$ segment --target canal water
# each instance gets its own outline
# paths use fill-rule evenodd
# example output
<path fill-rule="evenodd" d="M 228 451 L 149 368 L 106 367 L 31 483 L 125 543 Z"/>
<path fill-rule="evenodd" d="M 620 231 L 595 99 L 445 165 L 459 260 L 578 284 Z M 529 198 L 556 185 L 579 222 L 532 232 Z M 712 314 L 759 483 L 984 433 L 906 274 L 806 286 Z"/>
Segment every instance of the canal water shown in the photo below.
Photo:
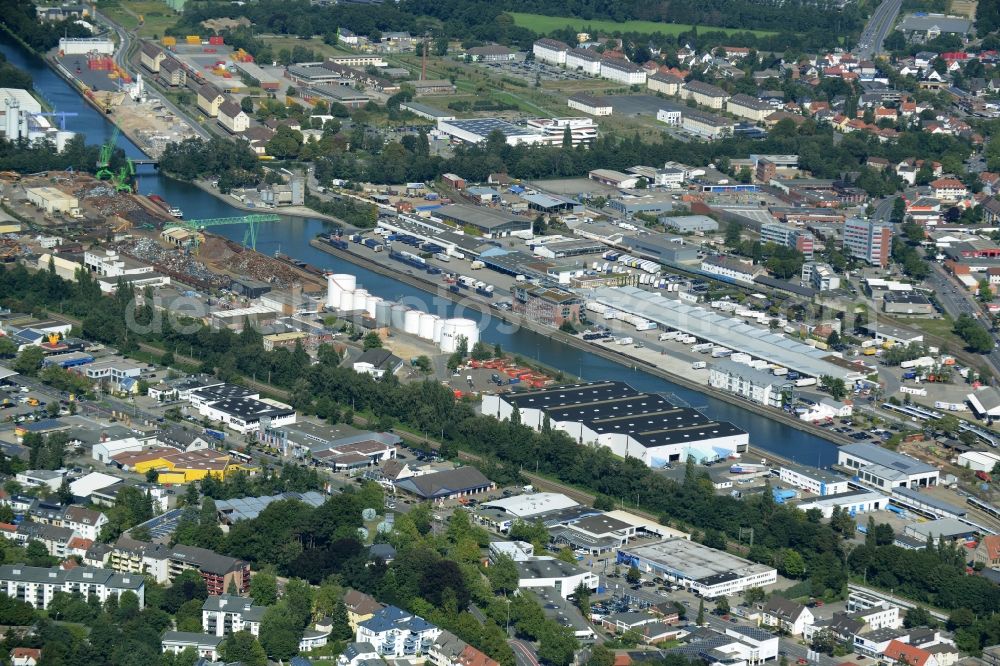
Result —
<path fill-rule="evenodd" d="M 752 411 L 714 398 L 710 395 L 687 389 L 637 369 L 631 369 L 605 359 L 556 342 L 550 338 L 527 330 L 511 330 L 508 325 L 494 318 L 487 322 L 480 335 L 486 342 L 500 344 L 504 350 L 543 362 L 551 367 L 591 380 L 622 380 L 643 391 L 667 394 L 668 399 L 701 408 L 712 418 L 733 423 L 749 432 L 751 443 L 758 447 L 805 464 L 827 466 L 836 462 L 836 446 L 828 440 L 796 429 Z M 322 268 L 356 275 L 360 286 L 385 299 L 400 300 L 444 316 L 463 316 L 481 321 L 484 315 L 472 309 L 463 309 L 444 299 L 435 299 L 421 290 L 338 259 L 310 246 L 308 241 L 329 228 L 322 220 L 295 218 L 278 223 L 262 225 L 258 232 L 258 251 L 272 253 L 277 250 Z M 36 90 L 58 111 L 78 111 L 78 117 L 67 118 L 67 129 L 84 134 L 92 145 L 102 143 L 111 136 L 113 128 L 107 118 L 83 101 L 79 94 L 43 62 L 0 33 L 0 50 L 12 64 L 30 73 Z M 243 212 L 192 185 L 162 176 L 151 167 L 139 167 L 138 190 L 142 195 L 157 194 L 183 210 L 188 220 L 240 216 Z M 220 226 L 212 230 L 235 240 L 242 241 L 243 227 Z M 141 151 L 122 135 L 118 142 L 130 157 L 143 157 Z"/>

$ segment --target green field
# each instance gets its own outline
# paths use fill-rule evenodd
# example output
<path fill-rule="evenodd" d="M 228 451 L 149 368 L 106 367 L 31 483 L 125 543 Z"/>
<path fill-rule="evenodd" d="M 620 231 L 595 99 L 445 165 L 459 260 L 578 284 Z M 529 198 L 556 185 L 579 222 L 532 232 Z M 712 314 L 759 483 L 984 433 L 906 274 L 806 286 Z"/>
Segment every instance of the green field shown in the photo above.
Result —
<path fill-rule="evenodd" d="M 674 35 L 691 30 L 694 26 L 685 24 L 663 23 L 650 21 L 634 20 L 620 23 L 608 20 L 589 20 L 573 17 L 562 17 L 516 12 L 507 12 L 513 17 L 515 24 L 541 34 L 546 34 L 568 26 L 577 31 L 585 31 L 607 33 L 621 32 L 626 33 L 630 32 L 647 34 L 660 33 L 668 35 Z M 729 34 L 749 32 L 759 36 L 764 36 L 778 34 L 774 31 L 769 31 L 725 28 L 709 26 L 697 26 L 700 32 L 720 31 Z"/>

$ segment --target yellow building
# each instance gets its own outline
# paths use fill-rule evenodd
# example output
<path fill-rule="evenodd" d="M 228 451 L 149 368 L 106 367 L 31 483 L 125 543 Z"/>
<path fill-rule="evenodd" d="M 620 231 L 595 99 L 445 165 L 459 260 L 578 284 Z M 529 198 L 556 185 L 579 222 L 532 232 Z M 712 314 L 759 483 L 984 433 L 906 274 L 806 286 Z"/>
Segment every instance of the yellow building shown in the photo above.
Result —
<path fill-rule="evenodd" d="M 200 480 L 210 475 L 222 480 L 239 471 L 254 474 L 258 469 L 236 462 L 228 453 L 207 449 L 186 452 L 170 448 L 155 448 L 136 452 L 125 452 L 112 457 L 113 461 L 121 467 L 139 474 L 145 474 L 151 470 L 158 471 L 157 482 L 165 484 L 181 484 Z"/>

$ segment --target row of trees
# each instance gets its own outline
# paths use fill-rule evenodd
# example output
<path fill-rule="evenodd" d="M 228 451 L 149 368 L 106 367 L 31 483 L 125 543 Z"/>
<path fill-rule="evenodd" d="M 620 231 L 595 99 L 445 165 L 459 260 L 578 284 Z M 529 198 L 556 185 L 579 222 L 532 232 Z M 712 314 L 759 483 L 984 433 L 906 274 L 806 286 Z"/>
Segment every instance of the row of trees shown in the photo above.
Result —
<path fill-rule="evenodd" d="M 164 171 L 181 179 L 192 180 L 199 178 L 214 178 L 218 180 L 218 187 L 221 192 L 227 192 L 234 188 L 255 185 L 263 178 L 263 170 L 255 153 L 245 142 L 213 137 L 207 141 L 200 138 L 191 138 L 178 143 L 169 143 L 160 158 L 160 166 Z"/>

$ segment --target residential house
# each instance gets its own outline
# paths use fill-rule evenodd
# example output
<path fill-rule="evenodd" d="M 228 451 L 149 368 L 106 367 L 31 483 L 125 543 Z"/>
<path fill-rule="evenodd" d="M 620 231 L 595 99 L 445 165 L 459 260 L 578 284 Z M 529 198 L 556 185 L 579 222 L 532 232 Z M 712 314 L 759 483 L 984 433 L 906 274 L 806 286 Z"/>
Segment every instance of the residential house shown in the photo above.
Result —
<path fill-rule="evenodd" d="M 377 601 L 371 596 L 353 589 L 348 589 L 344 595 L 344 602 L 347 609 L 349 624 L 352 630 L 357 631 L 359 624 L 370 619 L 378 612 L 383 610 L 385 606 Z"/>
<path fill-rule="evenodd" d="M 934 180 L 930 184 L 934 197 L 945 202 L 955 202 L 967 196 L 968 191 L 965 185 L 959 180 L 955 178 L 942 178 Z"/>
<path fill-rule="evenodd" d="M 190 648 L 194 650 L 199 657 L 213 661 L 217 661 L 220 656 L 220 647 L 225 637 L 192 632 L 166 631 L 161 640 L 161 645 L 163 653 L 179 654 Z"/>
<path fill-rule="evenodd" d="M 357 624 L 356 641 L 360 643 L 370 643 L 383 658 L 410 658 L 428 654 L 434 641 L 441 635 L 442 630 L 422 618 L 394 606 L 387 606 L 374 614 L 372 618 Z"/>
<path fill-rule="evenodd" d="M 810 609 L 800 603 L 778 596 L 772 596 L 766 603 L 762 610 L 762 623 L 766 625 L 776 627 L 785 632 L 795 636 L 801 635 L 804 631 L 805 626 L 813 624 L 815 619 Z"/>
<path fill-rule="evenodd" d="M 202 605 L 202 629 L 207 635 L 225 636 L 235 632 L 246 631 L 255 636 L 259 636 L 260 624 L 267 607 L 254 604 L 251 598 L 227 594 L 208 597 Z"/>
<path fill-rule="evenodd" d="M 937 659 L 932 653 L 925 649 L 921 648 L 896 640 L 892 640 L 886 648 L 882 655 L 884 662 L 890 666 L 939 666 Z"/>
<path fill-rule="evenodd" d="M 58 567 L 52 568 L 33 567 L 22 565 L 1 565 L 0 570 L 0 592 L 15 600 L 22 601 L 37 609 L 47 609 L 56 592 L 79 593 L 85 598 L 92 595 L 104 602 L 112 596 L 118 597 L 126 591 L 134 593 L 138 598 L 140 608 L 144 607 L 145 578 L 141 576 L 131 575 L 124 575 L 105 569 L 86 567 L 77 567 L 67 570 Z"/>
<path fill-rule="evenodd" d="M 41 658 L 42 650 L 37 648 L 14 647 L 9 654 L 11 666 L 37 666 Z"/>
<path fill-rule="evenodd" d="M 989 568 L 1000 566 L 1000 536 L 996 535 L 987 535 L 981 539 L 974 552 L 973 558 L 975 562 L 980 563 Z"/>
<path fill-rule="evenodd" d="M 380 348 L 365 350 L 355 361 L 353 364 L 354 371 L 360 374 L 368 374 L 380 379 L 386 373 L 392 375 L 402 367 L 403 363 L 402 359 L 396 356 L 386 349 Z"/>

